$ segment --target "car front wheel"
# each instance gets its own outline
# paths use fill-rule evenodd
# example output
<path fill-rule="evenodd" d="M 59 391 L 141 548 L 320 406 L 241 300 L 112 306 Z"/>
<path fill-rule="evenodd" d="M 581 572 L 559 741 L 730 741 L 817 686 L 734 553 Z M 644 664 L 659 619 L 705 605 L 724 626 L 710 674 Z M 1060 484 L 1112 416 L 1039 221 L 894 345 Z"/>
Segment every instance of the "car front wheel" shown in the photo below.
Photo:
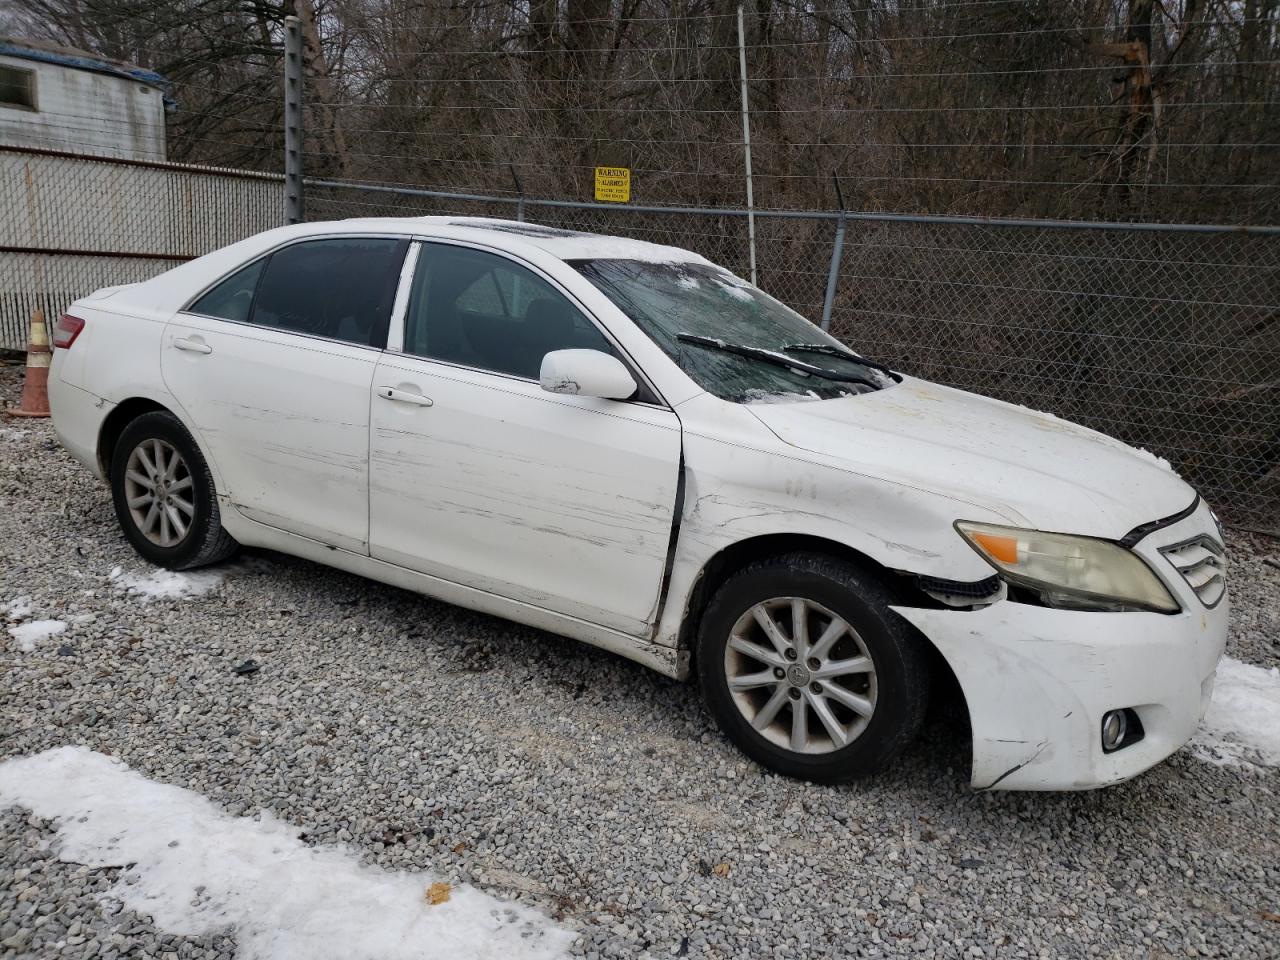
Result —
<path fill-rule="evenodd" d="M 880 579 L 852 563 L 816 554 L 796 553 L 756 563 L 729 578 L 716 593 L 702 618 L 696 659 L 704 696 L 721 729 L 751 758 L 784 775 L 821 782 L 840 782 L 879 771 L 903 750 L 922 722 L 929 692 L 929 674 L 923 641 L 908 624 L 889 609 L 893 595 Z"/>
<path fill-rule="evenodd" d="M 138 416 L 125 427 L 115 445 L 110 472 L 114 505 L 122 530 L 139 554 L 156 565 L 177 570 L 193 568 L 217 562 L 232 553 L 238 544 L 222 529 L 213 481 L 206 463 L 189 432 L 175 416 L 165 411 L 155 411 Z"/>

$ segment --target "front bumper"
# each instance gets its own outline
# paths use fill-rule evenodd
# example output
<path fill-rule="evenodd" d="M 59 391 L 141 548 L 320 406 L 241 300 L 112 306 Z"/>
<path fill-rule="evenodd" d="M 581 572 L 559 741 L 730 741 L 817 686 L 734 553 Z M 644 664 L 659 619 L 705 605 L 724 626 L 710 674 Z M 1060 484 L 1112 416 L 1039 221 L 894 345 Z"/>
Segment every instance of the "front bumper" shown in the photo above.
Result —
<path fill-rule="evenodd" d="M 972 786 L 979 789 L 1059 790 L 1096 788 L 1128 779 L 1168 757 L 1190 739 L 1209 704 L 1216 667 L 1226 642 L 1229 600 L 1226 596 L 1211 610 L 1203 605 L 1157 548 L 1203 533 L 1217 534 L 1209 509 L 1203 505 L 1194 515 L 1154 533 L 1135 547 L 1161 575 L 1184 608 L 1179 614 L 1086 612 L 1050 609 L 1005 600 L 978 611 L 894 607 L 932 641 L 955 673 L 965 696 L 973 734 Z M 1141 740 L 1109 754 L 1101 749 L 1101 722 L 1106 711 L 1128 707 L 1136 711 L 1145 732 Z"/>

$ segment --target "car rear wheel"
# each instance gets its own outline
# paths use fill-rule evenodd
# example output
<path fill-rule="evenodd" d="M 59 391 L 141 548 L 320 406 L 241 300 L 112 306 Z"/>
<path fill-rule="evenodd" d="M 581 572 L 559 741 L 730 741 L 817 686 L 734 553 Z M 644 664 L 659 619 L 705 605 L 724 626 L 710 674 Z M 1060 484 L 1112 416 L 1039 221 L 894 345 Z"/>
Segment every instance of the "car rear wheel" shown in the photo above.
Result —
<path fill-rule="evenodd" d="M 929 678 L 924 642 L 909 625 L 889 609 L 893 594 L 880 579 L 852 563 L 816 554 L 796 553 L 753 564 L 727 580 L 716 593 L 702 618 L 697 655 L 700 682 L 710 710 L 723 731 L 751 758 L 782 774 L 820 782 L 840 782 L 879 771 L 903 750 L 922 722 L 928 698 Z"/>
<path fill-rule="evenodd" d="M 165 411 L 154 411 L 139 416 L 124 428 L 114 448 L 110 472 L 114 505 L 122 530 L 139 554 L 154 564 L 172 569 L 187 569 L 219 562 L 235 550 L 237 544 L 222 527 L 213 481 L 205 461 L 190 434 L 176 417 Z"/>

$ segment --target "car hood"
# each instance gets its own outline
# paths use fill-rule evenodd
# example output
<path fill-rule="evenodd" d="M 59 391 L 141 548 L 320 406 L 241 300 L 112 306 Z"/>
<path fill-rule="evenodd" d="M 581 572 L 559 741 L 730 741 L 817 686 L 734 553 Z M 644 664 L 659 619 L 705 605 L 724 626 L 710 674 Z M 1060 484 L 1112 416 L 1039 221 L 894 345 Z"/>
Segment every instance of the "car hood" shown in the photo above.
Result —
<path fill-rule="evenodd" d="M 908 377 L 898 385 L 872 393 L 832 400 L 748 405 L 750 411 L 785 444 L 844 461 L 855 471 L 942 494 L 989 510 L 1015 524 L 1052 531 L 1118 539 L 1138 525 L 1178 513 L 1192 503 L 1196 494 L 1164 461 L 1110 437 L 1044 413 Z M 965 508 L 957 506 L 957 519 L 965 519 Z"/>

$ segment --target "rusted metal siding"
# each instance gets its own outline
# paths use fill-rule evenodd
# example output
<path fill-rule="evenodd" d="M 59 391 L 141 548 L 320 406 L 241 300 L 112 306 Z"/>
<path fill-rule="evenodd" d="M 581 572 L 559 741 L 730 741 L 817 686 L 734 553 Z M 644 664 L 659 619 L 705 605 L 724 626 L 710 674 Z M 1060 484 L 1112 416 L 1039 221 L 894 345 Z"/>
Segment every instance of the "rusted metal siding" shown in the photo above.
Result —
<path fill-rule="evenodd" d="M 282 223 L 282 176 L 158 162 L 139 162 L 0 146 L 0 349 L 22 349 L 32 309 L 42 307 L 48 317 L 57 317 L 70 302 L 99 288 L 144 280 L 182 262 Z"/>

